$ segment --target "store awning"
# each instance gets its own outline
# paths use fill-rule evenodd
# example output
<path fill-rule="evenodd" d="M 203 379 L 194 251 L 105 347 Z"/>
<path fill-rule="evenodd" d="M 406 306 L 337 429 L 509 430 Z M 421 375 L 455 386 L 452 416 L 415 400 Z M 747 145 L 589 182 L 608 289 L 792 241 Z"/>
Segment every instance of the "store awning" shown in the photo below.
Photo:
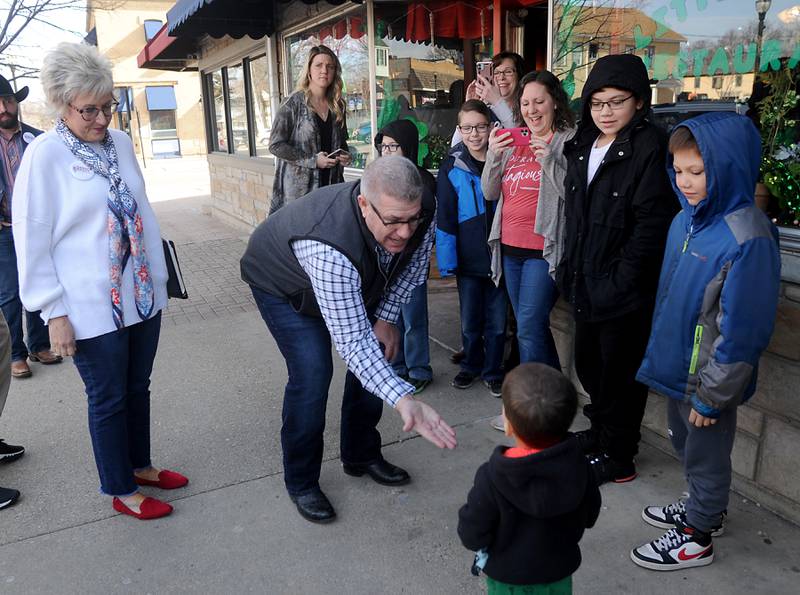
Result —
<path fill-rule="evenodd" d="M 180 37 L 170 36 L 168 32 L 168 25 L 164 24 L 158 32 L 145 46 L 137 57 L 138 68 L 148 68 L 162 70 L 185 71 L 197 71 L 196 46 L 196 39 L 192 37 Z"/>
<path fill-rule="evenodd" d="M 173 110 L 177 109 L 177 105 L 174 87 L 170 86 L 147 86 L 145 90 L 147 107 L 149 111 L 160 110 Z"/>

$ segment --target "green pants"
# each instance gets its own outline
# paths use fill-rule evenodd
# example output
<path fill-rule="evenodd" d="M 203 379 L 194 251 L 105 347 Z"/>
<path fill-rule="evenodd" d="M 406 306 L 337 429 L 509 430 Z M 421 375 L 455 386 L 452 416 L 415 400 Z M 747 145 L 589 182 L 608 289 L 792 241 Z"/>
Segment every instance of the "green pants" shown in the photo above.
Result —
<path fill-rule="evenodd" d="M 572 577 L 570 576 L 555 582 L 545 584 L 519 585 L 508 584 L 497 581 L 487 576 L 488 595 L 572 595 Z"/>

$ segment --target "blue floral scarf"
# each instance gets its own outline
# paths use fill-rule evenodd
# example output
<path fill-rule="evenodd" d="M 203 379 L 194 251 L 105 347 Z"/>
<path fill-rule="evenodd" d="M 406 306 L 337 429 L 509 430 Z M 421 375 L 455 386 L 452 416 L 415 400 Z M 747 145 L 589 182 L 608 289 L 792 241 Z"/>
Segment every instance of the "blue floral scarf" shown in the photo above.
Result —
<path fill-rule="evenodd" d="M 56 125 L 56 132 L 75 157 L 91 169 L 94 173 L 107 179 L 109 183 L 108 198 L 107 196 L 110 269 L 109 274 L 111 284 L 110 297 L 114 322 L 117 329 L 124 328 L 121 289 L 123 273 L 130 257 L 133 262 L 134 293 L 137 312 L 142 320 L 148 319 L 153 313 L 154 303 L 154 290 L 144 242 L 143 225 L 136 201 L 120 174 L 117 152 L 110 133 L 106 132 L 102 145 L 108 160 L 107 167 L 102 158 L 87 144 L 79 139 L 72 133 L 63 120 L 59 120 Z"/>

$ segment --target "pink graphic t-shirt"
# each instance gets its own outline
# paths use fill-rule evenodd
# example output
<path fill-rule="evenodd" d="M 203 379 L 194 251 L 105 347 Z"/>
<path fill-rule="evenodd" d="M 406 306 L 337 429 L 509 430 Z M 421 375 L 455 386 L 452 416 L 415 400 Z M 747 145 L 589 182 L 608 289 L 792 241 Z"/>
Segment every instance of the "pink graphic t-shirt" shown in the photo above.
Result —
<path fill-rule="evenodd" d="M 541 177 L 541 169 L 532 149 L 528 146 L 514 148 L 502 177 L 502 187 L 503 201 L 501 228 L 501 241 L 503 245 L 533 250 L 542 250 L 544 246 L 544 237 L 533 232 L 538 202 Z"/>

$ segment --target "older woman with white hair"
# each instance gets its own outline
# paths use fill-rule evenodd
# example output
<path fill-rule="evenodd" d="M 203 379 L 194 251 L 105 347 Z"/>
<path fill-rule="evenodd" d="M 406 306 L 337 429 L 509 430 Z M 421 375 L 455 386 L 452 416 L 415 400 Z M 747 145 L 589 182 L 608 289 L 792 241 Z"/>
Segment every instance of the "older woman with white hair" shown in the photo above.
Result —
<path fill-rule="evenodd" d="M 26 151 L 18 174 L 13 205 L 14 233 L 19 269 L 21 299 L 27 310 L 39 311 L 48 328 L 53 351 L 62 356 L 72 356 L 87 392 L 89 429 L 102 492 L 113 497 L 113 509 L 140 519 L 162 518 L 173 510 L 169 504 L 139 493 L 139 485 L 170 489 L 185 486 L 189 481 L 181 474 L 153 467 L 150 456 L 150 377 L 158 344 L 162 310 L 167 305 L 167 273 L 158 223 L 146 195 L 145 186 L 130 139 L 124 132 L 107 129 L 116 108 L 110 62 L 89 45 L 62 43 L 45 57 L 40 79 L 49 105 L 59 116 L 54 129 L 36 138 Z"/>

